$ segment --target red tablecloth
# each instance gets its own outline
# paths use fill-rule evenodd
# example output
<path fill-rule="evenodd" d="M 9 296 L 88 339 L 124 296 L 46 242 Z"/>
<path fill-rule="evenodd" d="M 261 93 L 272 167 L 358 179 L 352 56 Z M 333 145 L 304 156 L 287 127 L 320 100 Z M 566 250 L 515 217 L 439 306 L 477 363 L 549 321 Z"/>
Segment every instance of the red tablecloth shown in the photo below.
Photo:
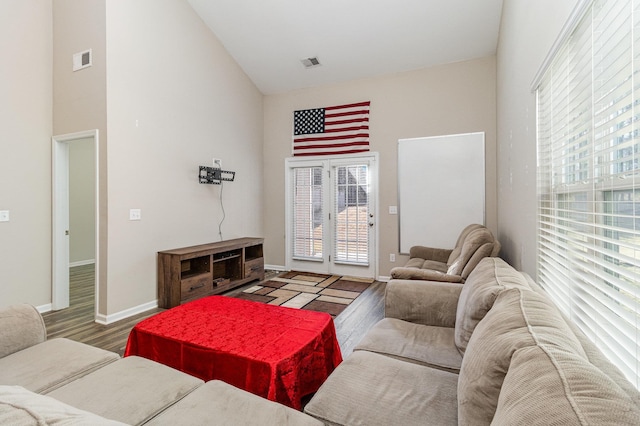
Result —
<path fill-rule="evenodd" d="M 209 296 L 168 310 L 140 322 L 131 330 L 124 356 L 137 355 L 154 360 L 205 380 L 218 379 L 255 394 L 297 409 L 301 409 L 301 397 L 315 392 L 342 359 L 331 316 L 325 313 L 280 307 L 223 296 Z"/>

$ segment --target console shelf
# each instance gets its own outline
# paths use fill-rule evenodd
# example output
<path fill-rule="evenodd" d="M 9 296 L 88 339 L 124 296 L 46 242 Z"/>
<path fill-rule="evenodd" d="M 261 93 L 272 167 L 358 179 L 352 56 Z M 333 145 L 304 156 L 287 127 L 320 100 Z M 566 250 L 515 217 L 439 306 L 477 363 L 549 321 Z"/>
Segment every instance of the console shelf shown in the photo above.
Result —
<path fill-rule="evenodd" d="M 254 280 L 264 280 L 263 239 L 246 237 L 213 243 L 158 252 L 158 305 L 162 308 L 172 308 L 182 303 L 206 296 L 221 293 Z"/>

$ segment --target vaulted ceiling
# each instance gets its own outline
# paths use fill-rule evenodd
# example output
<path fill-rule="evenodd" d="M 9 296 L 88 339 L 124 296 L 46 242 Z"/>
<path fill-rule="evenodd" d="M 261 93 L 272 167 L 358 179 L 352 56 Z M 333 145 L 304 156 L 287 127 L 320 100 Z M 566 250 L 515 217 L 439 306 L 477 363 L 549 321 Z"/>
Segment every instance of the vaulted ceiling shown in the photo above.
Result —
<path fill-rule="evenodd" d="M 280 93 L 297 89 L 417 69 L 492 55 L 496 53 L 503 0 L 326 0 L 320 1 L 298 0 L 187 0 L 263 94 Z M 307 69 L 300 60 L 317 56 L 321 65 Z"/>

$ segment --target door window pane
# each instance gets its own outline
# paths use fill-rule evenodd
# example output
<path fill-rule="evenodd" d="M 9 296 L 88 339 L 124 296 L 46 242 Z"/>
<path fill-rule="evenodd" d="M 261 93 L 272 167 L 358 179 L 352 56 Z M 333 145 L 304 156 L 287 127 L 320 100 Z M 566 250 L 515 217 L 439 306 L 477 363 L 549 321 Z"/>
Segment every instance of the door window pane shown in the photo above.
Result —
<path fill-rule="evenodd" d="M 311 167 L 309 168 L 297 168 L 293 170 L 293 256 L 297 258 L 304 258 L 323 259 L 323 243 L 322 239 L 323 229 L 323 176 L 321 167 Z"/>
<path fill-rule="evenodd" d="M 335 261 L 363 264 L 368 264 L 369 258 L 369 192 L 370 188 L 368 166 L 363 165 L 336 166 L 335 171 L 336 178 L 335 191 L 336 196 L 334 213 L 335 219 Z"/>

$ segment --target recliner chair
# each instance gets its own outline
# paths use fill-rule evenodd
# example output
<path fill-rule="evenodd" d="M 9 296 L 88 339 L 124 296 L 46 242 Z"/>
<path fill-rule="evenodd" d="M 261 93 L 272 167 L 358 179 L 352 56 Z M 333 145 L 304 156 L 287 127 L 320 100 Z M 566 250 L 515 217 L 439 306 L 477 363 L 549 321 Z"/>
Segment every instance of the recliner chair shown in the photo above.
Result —
<path fill-rule="evenodd" d="M 501 247 L 500 243 L 495 239 L 489 229 L 479 224 L 471 224 L 464 228 L 457 240 L 455 247 L 451 249 L 434 248 L 422 246 L 415 246 L 410 249 L 410 259 L 404 267 L 396 267 L 391 270 L 391 277 L 395 279 L 409 279 L 463 283 L 482 258 L 490 256 L 494 257 L 498 255 Z"/>

